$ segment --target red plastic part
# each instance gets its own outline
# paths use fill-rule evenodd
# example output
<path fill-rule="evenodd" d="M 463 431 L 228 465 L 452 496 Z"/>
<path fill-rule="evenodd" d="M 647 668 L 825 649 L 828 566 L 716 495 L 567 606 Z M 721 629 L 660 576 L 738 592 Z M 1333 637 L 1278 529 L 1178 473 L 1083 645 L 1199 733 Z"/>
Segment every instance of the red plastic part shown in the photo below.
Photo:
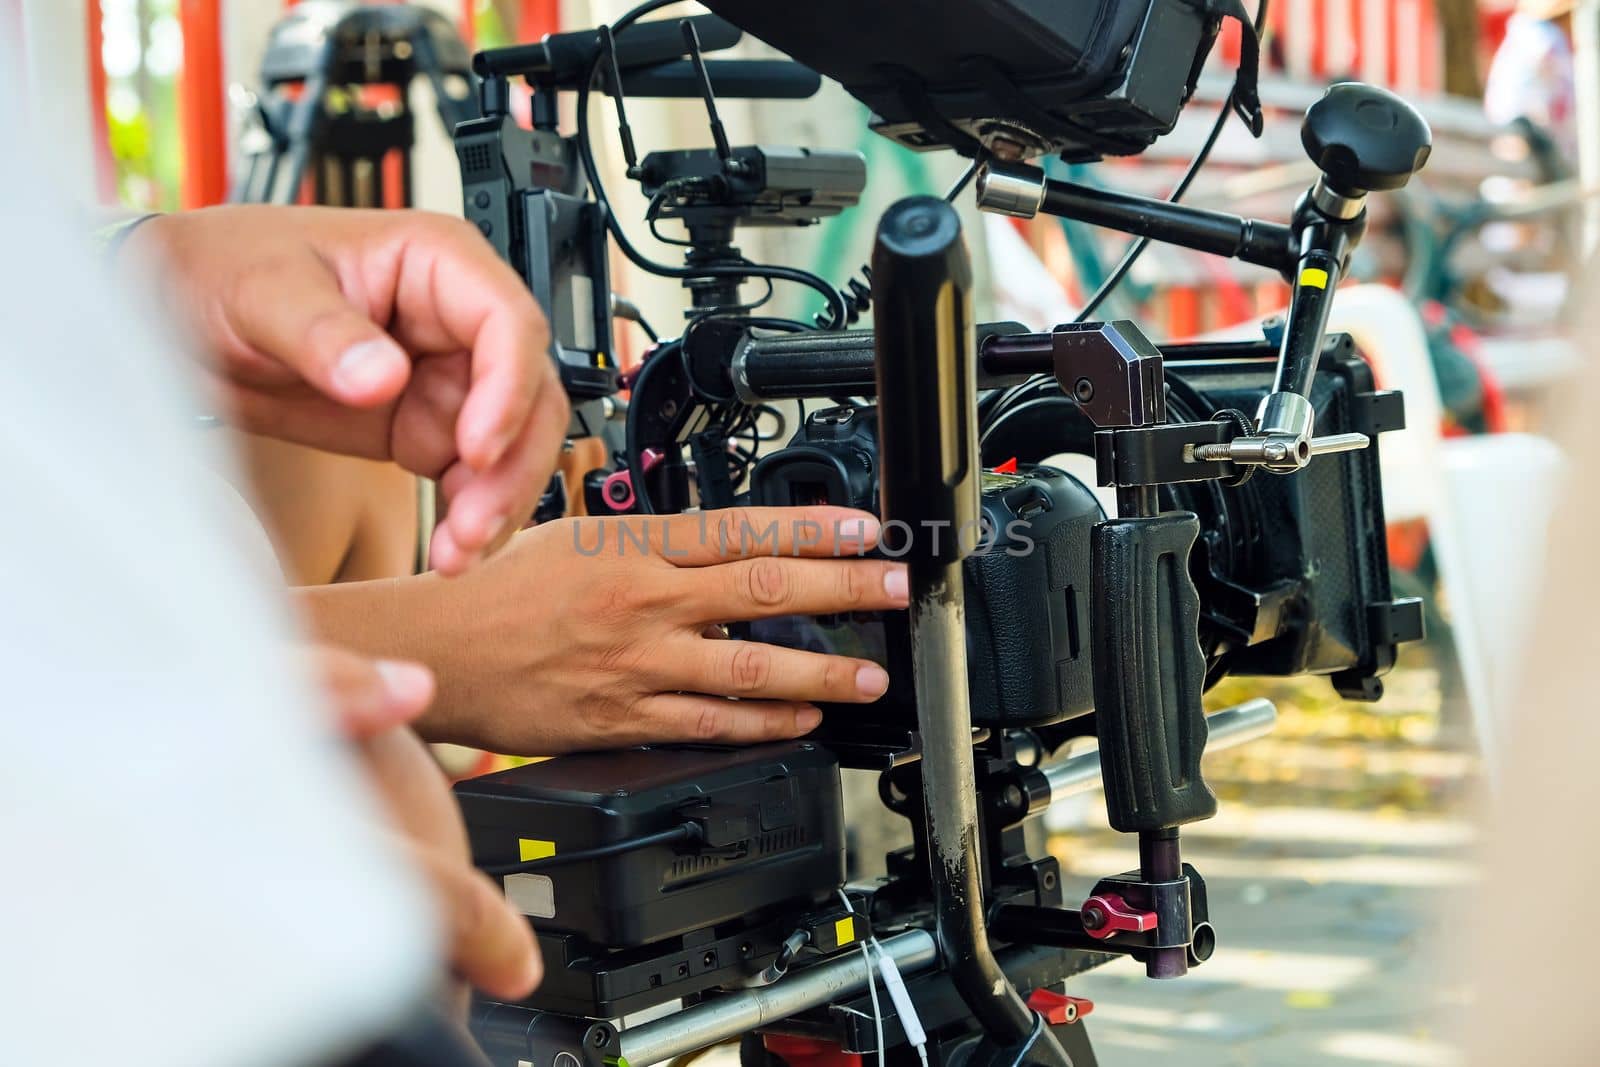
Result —
<path fill-rule="evenodd" d="M 1105 939 L 1118 932 L 1144 933 L 1155 930 L 1157 926 L 1157 913 L 1136 911 L 1129 906 L 1122 897 L 1114 894 L 1103 894 L 1090 897 L 1083 904 L 1082 913 L 1086 916 L 1095 910 L 1105 917 L 1100 925 L 1092 927 L 1085 921 L 1085 932 L 1098 939 Z"/>
<path fill-rule="evenodd" d="M 1018 461 L 1016 457 L 1013 457 L 993 468 L 995 473 L 1009 474 L 1013 474 L 1017 473 L 1018 467 Z"/>
<path fill-rule="evenodd" d="M 1072 1024 L 1092 1012 L 1094 1006 L 1092 1001 L 1086 998 L 1079 998 L 1041 988 L 1036 990 L 1028 997 L 1027 1004 L 1029 1008 L 1043 1017 L 1046 1023 L 1057 1026 Z"/>
<path fill-rule="evenodd" d="M 788 1067 L 861 1067 L 864 1058 L 859 1054 L 845 1052 L 836 1044 L 811 1038 L 774 1034 L 763 1035 L 764 1045 L 768 1052 L 784 1060 Z"/>

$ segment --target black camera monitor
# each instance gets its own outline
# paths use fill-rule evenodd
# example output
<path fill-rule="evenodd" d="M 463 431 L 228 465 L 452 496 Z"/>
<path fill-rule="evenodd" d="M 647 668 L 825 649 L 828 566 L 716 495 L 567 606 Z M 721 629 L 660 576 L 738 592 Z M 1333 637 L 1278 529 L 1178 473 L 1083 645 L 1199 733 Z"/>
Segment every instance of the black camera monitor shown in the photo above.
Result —
<path fill-rule="evenodd" d="M 813 0 L 803 18 L 795 18 L 792 7 L 764 0 L 704 0 L 712 11 L 814 70 L 838 81 L 873 111 L 873 129 L 915 149 L 951 147 L 970 157 L 986 151 L 1001 158 L 1056 153 L 1073 160 L 1139 153 L 1173 127 L 1215 40 L 1223 16 L 1246 20 L 1241 4 L 1164 0 L 906 0 Z M 1248 32 L 1245 62 L 1253 107 L 1254 37 Z M 896 42 L 891 54 L 882 45 Z"/>

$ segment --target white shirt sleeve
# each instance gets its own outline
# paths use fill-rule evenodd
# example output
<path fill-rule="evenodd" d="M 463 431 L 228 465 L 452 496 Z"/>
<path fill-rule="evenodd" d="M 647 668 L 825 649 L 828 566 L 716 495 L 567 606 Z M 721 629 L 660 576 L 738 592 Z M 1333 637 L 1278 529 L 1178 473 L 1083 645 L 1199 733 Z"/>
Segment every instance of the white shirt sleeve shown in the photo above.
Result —
<path fill-rule="evenodd" d="M 195 458 L 219 440 L 194 424 L 180 349 L 133 316 L 87 252 L 87 240 L 56 222 L 46 192 L 17 176 L 34 151 L 21 147 L 0 111 L 0 142 L 14 146 L 0 172 L 0 457 L 0 872 L 0 1064 L 42 1067 L 101 1057 L 122 1067 L 223 1067 L 324 1062 L 394 1024 L 429 983 L 436 942 L 429 902 L 378 829 L 376 809 L 298 665 L 288 615 L 259 564 L 239 553 L 207 471 Z"/>

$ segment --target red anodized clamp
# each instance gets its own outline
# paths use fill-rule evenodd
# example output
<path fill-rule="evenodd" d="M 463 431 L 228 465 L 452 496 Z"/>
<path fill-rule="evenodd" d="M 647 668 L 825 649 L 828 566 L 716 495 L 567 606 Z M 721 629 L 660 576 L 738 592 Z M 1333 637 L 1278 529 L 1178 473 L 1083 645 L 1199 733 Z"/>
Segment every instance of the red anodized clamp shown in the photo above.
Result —
<path fill-rule="evenodd" d="M 1082 924 L 1086 933 L 1097 939 L 1106 939 L 1119 932 L 1143 933 L 1155 930 L 1157 926 L 1157 916 L 1155 912 L 1137 911 L 1131 908 L 1122 897 L 1114 894 L 1100 894 L 1087 898 L 1080 911 Z"/>
<path fill-rule="evenodd" d="M 1042 1016 L 1047 1024 L 1056 1026 L 1072 1024 L 1092 1012 L 1094 1006 L 1091 1000 L 1058 993 L 1048 989 L 1041 988 L 1035 990 L 1027 999 L 1028 1007 Z"/>

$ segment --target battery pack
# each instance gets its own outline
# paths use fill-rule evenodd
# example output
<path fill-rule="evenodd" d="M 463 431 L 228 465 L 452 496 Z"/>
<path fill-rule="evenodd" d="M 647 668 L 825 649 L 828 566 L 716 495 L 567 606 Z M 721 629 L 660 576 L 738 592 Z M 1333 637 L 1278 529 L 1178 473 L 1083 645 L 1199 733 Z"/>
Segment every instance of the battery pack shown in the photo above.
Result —
<path fill-rule="evenodd" d="M 565 756 L 462 782 L 455 788 L 468 829 L 475 863 L 487 868 L 614 845 L 692 822 L 714 827 L 715 848 L 702 842 L 662 844 L 502 879 L 508 898 L 544 932 L 572 934 L 607 950 L 640 946 L 831 891 L 843 882 L 845 866 L 838 764 L 833 754 L 810 742 L 796 742 L 747 748 L 665 747 Z"/>

